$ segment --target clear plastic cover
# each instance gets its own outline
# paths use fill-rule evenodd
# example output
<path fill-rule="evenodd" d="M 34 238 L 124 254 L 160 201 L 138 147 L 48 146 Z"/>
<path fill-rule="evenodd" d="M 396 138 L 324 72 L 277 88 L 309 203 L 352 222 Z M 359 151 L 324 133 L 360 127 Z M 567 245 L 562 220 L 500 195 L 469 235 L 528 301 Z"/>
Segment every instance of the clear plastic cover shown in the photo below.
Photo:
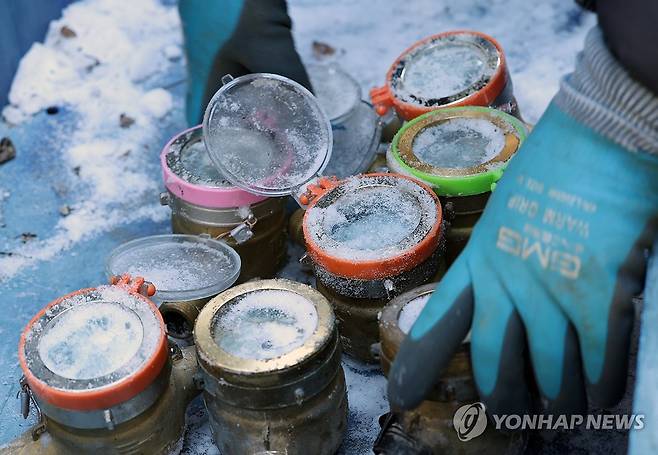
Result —
<path fill-rule="evenodd" d="M 344 123 L 339 125 L 334 125 L 333 134 L 333 149 L 331 158 L 324 171 L 325 175 L 343 178 L 361 173 L 366 172 L 374 160 L 381 138 L 381 131 L 380 118 L 368 103 L 361 101 L 354 111 Z"/>
<path fill-rule="evenodd" d="M 414 155 L 420 160 L 435 167 L 442 168 L 467 168 L 483 164 L 491 160 L 501 152 L 505 145 L 505 132 L 489 120 L 480 118 L 454 118 L 427 127 L 420 131 L 413 140 L 412 147 Z"/>
<path fill-rule="evenodd" d="M 107 267 L 109 275 L 119 275 L 126 273 L 136 276 L 141 276 L 155 285 L 156 293 L 153 299 L 156 303 L 186 301 L 209 297 L 218 294 L 232 285 L 237 279 L 240 272 L 241 263 L 239 255 L 226 243 L 203 237 L 188 235 L 159 235 L 137 239 L 122 245 L 111 253 Z"/>
<path fill-rule="evenodd" d="M 347 73 L 334 63 L 330 65 L 308 65 L 307 70 L 314 93 L 319 102 L 322 109 L 330 120 L 332 124 L 338 123 L 342 123 L 345 119 L 357 106 L 361 99 L 361 89 L 358 83 Z"/>
<path fill-rule="evenodd" d="M 311 93 L 303 87 L 290 79 L 276 75 L 260 73 L 236 78 L 219 89 L 210 102 L 206 110 L 203 123 L 203 135 L 211 158 L 221 174 L 235 185 L 253 193 L 271 196 L 287 195 L 312 179 L 323 170 L 331 155 L 332 143 L 331 126 L 328 119 Z"/>
<path fill-rule="evenodd" d="M 398 319 L 398 325 L 400 329 L 406 336 L 409 332 L 432 295 L 432 293 L 428 293 L 417 297 L 408 302 L 401 310 Z"/>
<path fill-rule="evenodd" d="M 212 329 L 213 337 L 218 346 L 231 355 L 245 359 L 266 360 L 282 356 L 303 345 L 316 330 L 318 323 L 318 312 L 313 302 L 295 292 L 277 289 L 265 289 L 247 293 L 233 299 L 222 306 L 215 316 Z"/>

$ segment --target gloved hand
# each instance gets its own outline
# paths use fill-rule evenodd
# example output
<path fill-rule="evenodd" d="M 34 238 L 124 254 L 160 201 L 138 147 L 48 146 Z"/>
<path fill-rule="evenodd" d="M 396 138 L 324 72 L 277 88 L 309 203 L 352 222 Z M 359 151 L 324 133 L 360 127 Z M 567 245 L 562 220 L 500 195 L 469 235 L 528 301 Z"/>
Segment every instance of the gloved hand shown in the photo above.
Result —
<path fill-rule="evenodd" d="M 221 77 L 229 73 L 235 77 L 250 73 L 263 72 L 279 74 L 290 78 L 310 89 L 310 83 L 304 67 L 295 49 L 291 31 L 291 20 L 288 14 L 285 0 L 180 0 L 178 6 L 182 23 L 189 77 L 186 104 L 186 119 L 190 126 L 199 124 L 206 106 L 212 96 L 221 85 Z"/>
<path fill-rule="evenodd" d="M 571 83 L 583 89 L 565 104 L 580 107 L 605 130 L 606 137 L 576 121 L 553 102 L 506 170 L 466 248 L 442 280 L 401 347 L 389 375 L 389 399 L 393 408 L 410 409 L 420 404 L 470 329 L 473 372 L 481 397 L 492 414 L 528 413 L 530 398 L 526 372 L 531 370 L 548 413 L 582 412 L 589 396 L 595 406 L 611 406 L 623 396 L 627 371 L 629 345 L 634 316 L 632 297 L 642 291 L 646 267 L 646 252 L 658 232 L 658 162 L 656 130 L 643 130 L 642 115 L 631 116 L 628 123 L 609 110 L 601 111 L 601 103 L 588 104 L 582 85 L 592 84 L 592 77 Z M 653 118 L 658 100 L 646 91 L 625 92 L 610 78 L 618 68 L 603 67 L 602 77 L 616 97 L 631 100 L 625 107 L 636 108 Z M 634 139 L 652 141 L 653 154 L 628 150 L 617 143 Z M 598 67 L 583 59 L 590 70 Z M 633 127 L 644 134 L 634 137 Z M 614 141 L 607 139 L 624 130 Z"/>

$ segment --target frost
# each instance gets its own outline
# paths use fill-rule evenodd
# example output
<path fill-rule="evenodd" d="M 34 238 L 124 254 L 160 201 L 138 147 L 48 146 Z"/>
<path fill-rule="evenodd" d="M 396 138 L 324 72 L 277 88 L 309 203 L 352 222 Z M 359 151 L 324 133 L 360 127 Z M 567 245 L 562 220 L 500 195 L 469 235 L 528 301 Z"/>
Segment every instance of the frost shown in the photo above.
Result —
<path fill-rule="evenodd" d="M 439 44 L 409 59 L 404 72 L 401 96 L 413 95 L 426 100 L 445 98 L 464 91 L 483 78 L 487 80 L 493 72 L 486 65 L 487 58 L 478 47 L 464 43 L 451 43 L 447 45 Z"/>
<path fill-rule="evenodd" d="M 325 208 L 315 205 L 307 212 L 308 228 L 314 242 L 325 251 L 338 257 L 357 260 L 383 259 L 395 256 L 414 246 L 426 236 L 436 221 L 436 202 L 425 190 L 409 180 L 403 179 L 396 180 L 396 185 L 361 185 L 366 179 L 357 177 L 347 180 L 343 185 L 345 189 L 344 194 Z"/>
<path fill-rule="evenodd" d="M 46 367 L 60 376 L 71 379 L 92 379 L 112 373 L 122 366 L 135 355 L 141 344 L 143 336 L 141 323 L 136 314 L 115 303 L 105 302 L 98 302 L 63 312 L 48 325 L 39 344 L 39 353 Z"/>
<path fill-rule="evenodd" d="M 284 355 L 301 346 L 315 332 L 318 322 L 318 315 L 314 304 L 304 297 L 291 291 L 281 290 L 261 290 L 252 292 L 236 298 L 223 306 L 216 315 L 213 330 L 214 339 L 218 346 L 235 356 L 247 359 L 267 360 Z"/>
<path fill-rule="evenodd" d="M 231 185 L 220 173 L 212 162 L 207 152 L 204 142 L 202 139 L 186 144 L 179 150 L 169 152 L 166 157 L 169 168 L 178 176 L 188 182 L 193 184 L 214 187 L 229 187 Z"/>
<path fill-rule="evenodd" d="M 439 124 L 430 126 L 424 129 L 414 138 L 412 146 L 414 154 L 422 161 L 436 167 L 445 168 L 467 168 L 486 163 L 495 157 L 503 148 L 505 144 L 505 136 L 503 131 L 492 123 L 484 119 L 468 118 L 461 119 L 450 119 Z"/>
<path fill-rule="evenodd" d="M 175 291 L 188 291 L 208 287 L 235 273 L 236 264 L 233 259 L 224 252 L 198 242 L 164 242 L 148 244 L 130 249 L 117 255 L 109 266 L 113 275 L 128 273 L 133 276 L 140 276 L 153 283 L 158 291 L 170 292 Z"/>
<path fill-rule="evenodd" d="M 405 335 L 408 334 L 410 330 L 428 301 L 432 294 L 433 293 L 427 293 L 411 300 L 401 309 L 398 319 L 398 325 L 400 329 Z"/>

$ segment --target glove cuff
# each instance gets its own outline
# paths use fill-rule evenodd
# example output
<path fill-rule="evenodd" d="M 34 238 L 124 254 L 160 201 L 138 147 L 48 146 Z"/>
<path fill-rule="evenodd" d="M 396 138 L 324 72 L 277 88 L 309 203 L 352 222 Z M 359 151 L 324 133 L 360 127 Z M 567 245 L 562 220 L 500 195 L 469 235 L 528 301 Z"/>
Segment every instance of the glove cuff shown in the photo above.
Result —
<path fill-rule="evenodd" d="M 581 123 L 621 146 L 631 151 L 643 151 L 653 154 L 658 154 L 658 98 L 642 85 L 634 80 L 612 55 L 606 46 L 600 27 L 595 27 L 587 34 L 584 50 L 578 55 L 574 72 L 568 75 L 561 81 L 560 90 L 554 100 L 560 109 Z"/>

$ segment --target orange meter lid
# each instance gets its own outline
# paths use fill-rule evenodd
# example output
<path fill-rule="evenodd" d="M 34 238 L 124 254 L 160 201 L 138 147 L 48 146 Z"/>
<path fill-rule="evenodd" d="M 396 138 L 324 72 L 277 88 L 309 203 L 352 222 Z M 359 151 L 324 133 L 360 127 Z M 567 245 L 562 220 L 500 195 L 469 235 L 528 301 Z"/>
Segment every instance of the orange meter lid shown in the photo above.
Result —
<path fill-rule="evenodd" d="M 166 363 L 168 354 L 164 323 L 156 306 L 139 292 L 144 283 L 143 279 L 130 280 L 129 276 L 125 276 L 115 284 L 80 290 L 64 296 L 48 304 L 30 321 L 21 336 L 19 344 L 19 361 L 30 388 L 38 398 L 60 408 L 82 411 L 106 409 L 129 400 L 147 388 L 157 377 Z"/>
<path fill-rule="evenodd" d="M 403 119 L 409 120 L 429 111 L 442 107 L 467 105 L 488 106 L 494 102 L 507 84 L 508 76 L 505 58 L 501 45 L 493 38 L 477 31 L 458 30 L 446 32 L 431 36 L 417 42 L 401 54 L 389 69 L 384 86 L 372 89 L 370 94 L 374 106 L 379 115 L 384 115 L 390 108 L 394 108 Z"/>
<path fill-rule="evenodd" d="M 333 274 L 348 278 L 369 280 L 393 276 L 409 270 L 429 258 L 438 246 L 441 232 L 442 212 L 437 196 L 428 186 L 408 177 L 396 174 L 380 174 L 376 173 L 351 177 L 330 187 L 325 193 L 313 199 L 304 216 L 303 228 L 307 249 L 314 262 Z"/>

